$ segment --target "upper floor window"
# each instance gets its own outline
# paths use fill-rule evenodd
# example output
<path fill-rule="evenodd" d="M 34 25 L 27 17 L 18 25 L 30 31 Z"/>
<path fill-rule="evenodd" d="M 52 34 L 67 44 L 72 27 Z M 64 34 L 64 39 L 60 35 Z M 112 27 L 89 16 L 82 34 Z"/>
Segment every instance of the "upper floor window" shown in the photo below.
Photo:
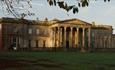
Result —
<path fill-rule="evenodd" d="M 2 24 L 0 24 L 0 31 L 2 28 Z"/>
<path fill-rule="evenodd" d="M 32 28 L 28 29 L 28 33 L 31 34 L 32 34 L 32 29 L 30 29 Z"/>
<path fill-rule="evenodd" d="M 44 33 L 45 35 L 48 34 L 48 30 L 44 30 Z"/>
<path fill-rule="evenodd" d="M 36 34 L 39 34 L 40 33 L 39 29 L 36 29 Z"/>
<path fill-rule="evenodd" d="M 92 37 L 94 37 L 94 32 L 92 32 Z"/>
<path fill-rule="evenodd" d="M 14 33 L 17 33 L 18 31 L 18 29 L 16 27 L 14 30 Z"/>

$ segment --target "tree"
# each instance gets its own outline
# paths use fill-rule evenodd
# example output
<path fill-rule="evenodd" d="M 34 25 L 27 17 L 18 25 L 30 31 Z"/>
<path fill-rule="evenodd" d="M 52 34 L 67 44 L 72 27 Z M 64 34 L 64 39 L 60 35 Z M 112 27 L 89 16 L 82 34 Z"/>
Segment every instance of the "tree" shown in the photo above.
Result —
<path fill-rule="evenodd" d="M 77 4 L 76 2 L 76 5 L 67 5 L 69 4 L 65 1 L 67 0 L 47 0 L 47 2 L 48 2 L 50 6 L 57 6 L 57 5 L 61 8 L 67 11 L 68 13 L 70 10 L 74 10 L 73 11 L 74 14 L 79 12 L 79 7 L 88 7 L 89 6 L 89 2 L 92 0 L 76 0 Z M 110 0 L 104 0 L 104 2 L 108 2 L 106 1 L 110 2 Z M 93 0 L 96 1 L 98 0 Z"/>
<path fill-rule="evenodd" d="M 0 4 L 2 8 L 3 12 L 10 14 L 12 14 L 14 17 L 19 18 L 23 18 L 28 15 L 31 16 L 35 14 L 33 13 L 31 13 L 30 8 L 32 8 L 31 1 L 33 0 L 0 0 L 0 3 L 2 4 Z"/>
<path fill-rule="evenodd" d="M 29 8 L 32 8 L 31 1 L 33 0 L 0 0 L 2 8 L 6 10 L 9 14 L 11 14 L 17 18 L 24 18 L 26 16 L 31 16 L 35 14 L 30 12 L 32 11 L 29 10 Z M 46 0 L 50 6 L 57 6 L 67 11 L 68 13 L 70 10 L 74 10 L 73 11 L 74 14 L 79 12 L 79 7 L 84 7 L 89 6 L 89 3 L 91 2 L 88 2 L 92 0 L 76 0 L 77 4 L 76 2 L 76 5 L 67 5 L 70 4 L 65 1 L 67 0 Z M 108 1 L 108 2 L 111 0 L 104 0 L 104 2 Z M 96 1 L 98 0 L 93 0 Z"/>

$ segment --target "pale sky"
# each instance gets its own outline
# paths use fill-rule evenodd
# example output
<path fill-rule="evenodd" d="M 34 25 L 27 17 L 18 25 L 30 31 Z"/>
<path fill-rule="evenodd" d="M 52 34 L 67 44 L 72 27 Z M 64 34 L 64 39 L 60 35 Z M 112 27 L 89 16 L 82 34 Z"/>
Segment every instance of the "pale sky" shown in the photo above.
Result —
<path fill-rule="evenodd" d="M 67 13 L 65 10 L 61 9 L 58 7 L 53 6 L 52 8 L 52 6 L 50 7 L 47 2 L 47 0 L 33 0 L 32 3 L 33 8 L 32 9 L 31 8 L 32 12 L 36 13 L 36 15 L 32 17 L 28 17 L 26 18 L 33 19 L 39 18 L 40 20 L 44 20 L 45 18 L 46 17 L 51 20 L 52 19 L 56 18 L 62 20 L 64 19 L 77 18 L 90 23 L 93 22 L 97 23 L 95 24 L 111 25 L 112 25 L 114 29 L 115 29 L 115 0 L 111 0 L 110 2 L 103 2 L 103 0 L 99 0 L 95 2 L 94 0 L 91 0 L 90 3 L 89 7 L 81 8 L 79 9 L 79 13 L 73 14 L 72 11 L 71 11 Z M 2 12 L 1 7 L 0 9 L 0 16 L 3 17 L 7 17 L 10 16 Z M 76 1 L 77 0 L 64 0 L 67 1 L 70 3 L 68 4 L 77 4 Z M 69 16 L 67 15 L 68 13 L 69 15 Z M 114 31 L 115 34 L 115 30 Z"/>

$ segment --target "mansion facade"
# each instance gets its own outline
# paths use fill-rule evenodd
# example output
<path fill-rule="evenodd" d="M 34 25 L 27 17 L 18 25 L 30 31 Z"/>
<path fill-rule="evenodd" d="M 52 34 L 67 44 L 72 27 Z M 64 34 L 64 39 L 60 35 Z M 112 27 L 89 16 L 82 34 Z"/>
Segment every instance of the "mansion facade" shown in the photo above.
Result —
<path fill-rule="evenodd" d="M 84 21 L 77 19 L 58 20 L 56 19 L 49 21 L 47 19 L 43 21 L 37 20 L 28 20 L 24 19 L 8 18 L 1 18 L 0 21 L 0 49 L 8 49 L 12 48 L 16 50 L 23 48 L 30 49 L 40 50 L 41 49 L 49 49 L 56 48 L 69 49 L 73 48 L 76 49 L 80 49 L 81 51 L 97 49 L 115 49 L 115 44 L 114 46 L 115 40 L 115 35 L 113 34 L 113 30 L 112 26 L 106 25 L 95 25 L 95 23 L 88 23 Z"/>

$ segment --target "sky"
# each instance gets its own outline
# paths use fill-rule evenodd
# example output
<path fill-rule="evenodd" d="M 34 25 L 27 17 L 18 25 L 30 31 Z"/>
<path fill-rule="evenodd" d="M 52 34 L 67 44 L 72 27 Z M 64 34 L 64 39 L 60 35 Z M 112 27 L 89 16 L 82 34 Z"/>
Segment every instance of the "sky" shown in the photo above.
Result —
<path fill-rule="evenodd" d="M 34 19 L 39 18 L 39 20 L 43 20 L 47 17 L 50 21 L 51 20 L 55 18 L 62 20 L 67 19 L 77 18 L 90 23 L 95 22 L 97 24 L 106 25 L 110 25 L 114 27 L 112 28 L 115 29 L 115 0 L 111 0 L 110 2 L 105 2 L 102 0 L 96 0 L 98 1 L 91 0 L 89 5 L 88 7 L 80 8 L 79 9 L 79 13 L 73 14 L 72 11 L 68 12 L 65 11 L 65 10 L 58 8 L 60 7 L 50 6 L 48 5 L 47 0 L 33 0 L 32 3 L 32 9 L 29 9 L 36 14 L 34 15 L 36 16 L 28 17 L 26 18 L 30 19 Z M 0 8 L 0 17 L 9 17 L 10 15 L 5 14 Z M 77 0 L 64 0 L 67 1 L 70 5 L 73 4 L 77 4 L 76 1 Z M 115 30 L 114 29 L 114 34 L 115 34 Z"/>

